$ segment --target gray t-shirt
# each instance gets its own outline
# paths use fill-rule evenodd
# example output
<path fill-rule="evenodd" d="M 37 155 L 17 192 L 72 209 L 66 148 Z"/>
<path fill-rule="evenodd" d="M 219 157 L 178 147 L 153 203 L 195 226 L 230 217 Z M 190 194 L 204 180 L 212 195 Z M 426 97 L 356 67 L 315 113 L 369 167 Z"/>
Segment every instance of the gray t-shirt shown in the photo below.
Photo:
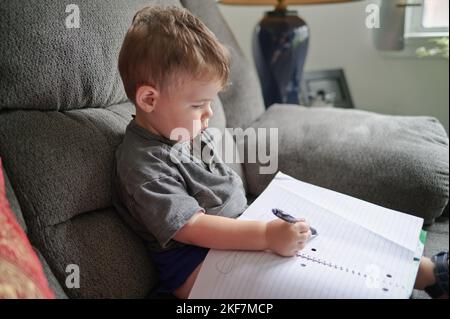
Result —
<path fill-rule="evenodd" d="M 152 251 L 161 251 L 185 245 L 172 239 L 176 232 L 198 211 L 202 210 L 208 214 L 236 218 L 247 208 L 247 201 L 242 181 L 238 174 L 223 162 L 216 152 L 213 136 L 206 130 L 195 139 L 195 145 L 189 142 L 177 143 L 164 137 L 153 134 L 138 125 L 134 119 L 127 126 L 124 139 L 116 152 L 116 162 L 113 181 L 113 204 L 122 217 L 148 244 L 148 248 Z M 199 149 L 198 145 L 204 146 Z"/>

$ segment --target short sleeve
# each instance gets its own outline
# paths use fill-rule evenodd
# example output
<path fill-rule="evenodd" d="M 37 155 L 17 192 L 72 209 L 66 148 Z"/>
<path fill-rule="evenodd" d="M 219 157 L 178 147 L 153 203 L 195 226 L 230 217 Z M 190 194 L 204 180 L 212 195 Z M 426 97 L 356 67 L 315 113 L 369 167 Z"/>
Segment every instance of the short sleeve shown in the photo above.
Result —
<path fill-rule="evenodd" d="M 196 212 L 200 210 L 206 211 L 198 204 L 195 198 L 188 194 L 184 185 L 177 176 L 164 176 L 145 183 L 139 186 L 134 192 L 133 197 L 134 214 L 141 220 L 145 227 L 158 241 L 164 249 L 168 243 L 178 230 L 183 227 Z"/>

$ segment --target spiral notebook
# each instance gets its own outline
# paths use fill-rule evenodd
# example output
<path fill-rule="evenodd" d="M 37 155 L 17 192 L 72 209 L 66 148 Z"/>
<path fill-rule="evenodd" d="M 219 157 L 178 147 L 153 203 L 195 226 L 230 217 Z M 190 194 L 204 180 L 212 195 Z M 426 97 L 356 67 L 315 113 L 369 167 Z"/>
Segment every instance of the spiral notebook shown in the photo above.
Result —
<path fill-rule="evenodd" d="M 276 218 L 271 212 L 272 208 L 277 207 L 298 218 L 304 217 L 320 234 L 307 243 L 305 248 L 293 257 L 282 257 L 270 252 L 210 250 L 202 266 L 189 298 L 225 298 L 229 299 L 282 298 L 409 298 L 412 292 L 420 258 L 423 252 L 426 232 L 422 231 L 423 219 L 385 208 L 342 194 L 297 180 L 279 171 L 269 185 L 239 218 L 250 220 L 270 220 Z"/>

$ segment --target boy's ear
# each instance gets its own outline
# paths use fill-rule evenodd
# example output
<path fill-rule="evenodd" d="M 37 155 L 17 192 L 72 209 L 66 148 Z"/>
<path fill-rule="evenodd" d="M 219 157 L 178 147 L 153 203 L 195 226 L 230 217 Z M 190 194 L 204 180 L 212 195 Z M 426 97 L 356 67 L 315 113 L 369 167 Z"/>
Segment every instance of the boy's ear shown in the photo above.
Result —
<path fill-rule="evenodd" d="M 155 103 L 159 96 L 159 92 L 152 86 L 148 85 L 143 85 L 138 88 L 136 94 L 136 98 L 135 96 L 137 106 L 143 111 L 147 113 L 148 113 L 152 112 L 155 106 Z"/>

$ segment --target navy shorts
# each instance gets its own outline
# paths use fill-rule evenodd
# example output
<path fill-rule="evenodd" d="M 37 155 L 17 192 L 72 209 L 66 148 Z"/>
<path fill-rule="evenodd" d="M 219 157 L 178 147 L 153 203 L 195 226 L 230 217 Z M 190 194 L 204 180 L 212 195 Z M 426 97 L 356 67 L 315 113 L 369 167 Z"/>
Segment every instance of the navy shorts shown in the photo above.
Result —
<path fill-rule="evenodd" d="M 151 257 L 158 269 L 160 282 L 154 293 L 171 293 L 183 284 L 189 276 L 205 258 L 209 250 L 209 248 L 198 247 L 198 246 L 187 245 L 182 247 L 172 249 L 167 251 L 159 252 L 151 252 Z"/>

